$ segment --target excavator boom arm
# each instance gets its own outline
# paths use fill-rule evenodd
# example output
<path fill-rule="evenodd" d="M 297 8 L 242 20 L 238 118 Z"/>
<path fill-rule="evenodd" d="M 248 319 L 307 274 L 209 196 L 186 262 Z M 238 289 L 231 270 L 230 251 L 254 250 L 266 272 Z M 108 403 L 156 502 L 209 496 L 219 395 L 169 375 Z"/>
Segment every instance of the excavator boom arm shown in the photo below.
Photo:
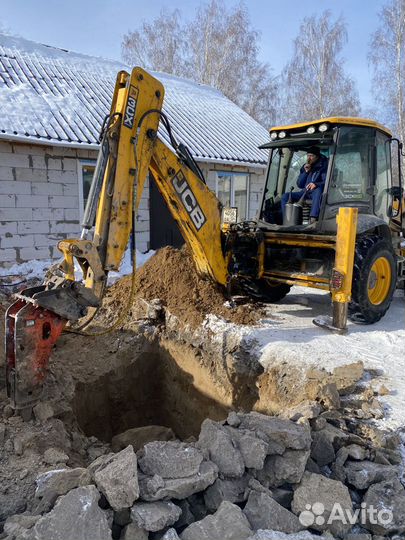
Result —
<path fill-rule="evenodd" d="M 89 309 L 100 305 L 109 271 L 119 269 L 131 233 L 136 232 L 136 216 L 148 171 L 152 173 L 159 189 L 191 250 L 198 272 L 225 286 L 227 278 L 226 263 L 222 248 L 220 222 L 221 212 L 220 203 L 206 185 L 188 150 L 175 142 L 165 117 L 161 111 L 165 89 L 160 82 L 141 68 L 134 68 L 131 74 L 121 71 L 117 77 L 110 113 L 106 118 L 103 128 L 100 151 L 83 221 L 82 238 L 62 240 L 58 245 L 64 258 L 49 270 L 42 285 L 22 291 L 6 313 L 6 369 L 7 391 L 13 406 L 18 409 L 30 408 L 39 400 L 52 348 L 68 321 L 75 321 L 86 315 Z M 167 126 L 174 151 L 158 138 L 157 131 L 161 117 Z M 75 280 L 75 262 L 79 265 L 83 273 L 83 281 Z"/>

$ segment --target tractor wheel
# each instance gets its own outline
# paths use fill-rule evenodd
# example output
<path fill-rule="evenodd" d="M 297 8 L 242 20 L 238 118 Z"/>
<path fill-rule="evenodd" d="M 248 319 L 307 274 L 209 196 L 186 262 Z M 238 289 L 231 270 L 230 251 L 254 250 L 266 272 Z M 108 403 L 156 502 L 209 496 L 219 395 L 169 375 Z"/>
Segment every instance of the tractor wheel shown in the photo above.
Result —
<path fill-rule="evenodd" d="M 273 283 L 269 281 L 260 280 L 258 283 L 261 295 L 264 301 L 269 303 L 273 303 L 277 302 L 281 300 L 290 292 L 291 286 L 285 284 Z"/>
<path fill-rule="evenodd" d="M 349 317 L 354 323 L 372 324 L 380 320 L 389 308 L 396 286 L 396 257 L 391 244 L 388 240 L 375 235 L 370 235 L 359 239 L 356 246 L 353 276 L 352 295 L 352 300 L 349 304 Z"/>

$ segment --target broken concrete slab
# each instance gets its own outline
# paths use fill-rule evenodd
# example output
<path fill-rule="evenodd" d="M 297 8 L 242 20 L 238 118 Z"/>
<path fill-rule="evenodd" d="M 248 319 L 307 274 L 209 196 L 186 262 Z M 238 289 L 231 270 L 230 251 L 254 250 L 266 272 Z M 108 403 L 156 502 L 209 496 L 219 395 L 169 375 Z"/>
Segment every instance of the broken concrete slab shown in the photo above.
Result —
<path fill-rule="evenodd" d="M 189 477 L 198 473 L 201 464 L 203 460 L 203 455 L 200 450 L 189 444 L 177 441 L 155 441 L 145 445 L 143 449 L 139 452 L 138 459 L 139 466 L 143 473 L 147 475 L 157 475 L 166 479 L 175 479 Z"/>
<path fill-rule="evenodd" d="M 215 513 L 206 517 L 202 520 L 192 524 L 183 531 L 180 535 L 181 540 L 246 540 L 253 532 L 246 517 L 238 506 L 226 501 L 224 501 Z"/>
<path fill-rule="evenodd" d="M 277 417 L 268 416 L 256 412 L 252 412 L 247 414 L 239 413 L 240 422 L 240 428 L 254 431 L 256 435 L 264 440 L 270 445 L 269 453 L 281 454 L 288 448 L 298 450 L 309 450 L 311 443 L 311 435 L 309 427 L 297 424 L 291 421 Z"/>
<path fill-rule="evenodd" d="M 335 460 L 336 456 L 333 441 L 325 430 L 319 430 L 321 431 L 316 431 L 312 434 L 313 440 L 311 448 L 311 458 L 316 462 L 319 467 L 322 467 L 331 463 Z"/>
<path fill-rule="evenodd" d="M 198 472 L 194 475 L 182 478 L 175 478 L 173 479 L 163 478 L 157 475 L 151 476 L 139 475 L 140 496 L 143 500 L 150 501 L 155 501 L 168 498 L 179 499 L 184 499 L 194 494 L 204 490 L 209 486 L 214 483 L 218 476 L 218 469 L 216 465 L 209 461 L 203 461 L 200 466 Z"/>
<path fill-rule="evenodd" d="M 377 535 L 388 536 L 392 534 L 402 535 L 405 531 L 405 490 L 400 481 L 396 479 L 373 484 L 368 490 L 364 498 L 363 503 L 368 511 L 367 514 L 367 522 L 364 527 Z"/>
<path fill-rule="evenodd" d="M 279 531 L 287 533 L 297 533 L 305 528 L 300 522 L 298 517 L 275 501 L 271 496 L 264 492 L 252 491 L 249 495 L 247 503 L 243 511 L 248 519 L 253 530 L 263 529 L 267 529 Z"/>
<path fill-rule="evenodd" d="M 196 521 L 194 514 L 192 512 L 190 503 L 187 499 L 177 500 L 172 501 L 180 508 L 182 512 L 180 517 L 175 524 L 177 529 L 182 529 Z"/>
<path fill-rule="evenodd" d="M 79 468 L 71 469 L 65 468 L 48 471 L 37 476 L 36 481 L 36 486 L 35 496 L 38 498 L 49 498 L 49 496 L 53 496 L 57 497 L 68 493 L 69 491 L 78 487 L 91 484 L 91 476 L 88 470 L 83 468 Z"/>
<path fill-rule="evenodd" d="M 98 504 L 100 498 L 100 494 L 95 486 L 87 486 L 74 489 L 67 494 L 59 498 L 52 511 L 40 518 L 29 532 L 26 540 L 87 540 L 90 538 L 97 538 L 97 540 L 111 540 L 111 531 L 108 525 L 106 514 L 101 509 Z"/>
<path fill-rule="evenodd" d="M 399 477 L 399 472 L 398 467 L 390 465 L 385 465 L 368 461 L 347 461 L 344 469 L 347 482 L 358 489 L 367 489 L 373 484 L 385 481 L 394 480 Z"/>
<path fill-rule="evenodd" d="M 175 529 L 172 528 L 167 531 L 166 532 L 163 537 L 162 540 L 180 540 L 180 538 L 177 533 Z"/>
<path fill-rule="evenodd" d="M 11 516 L 5 521 L 4 526 L 4 533 L 11 537 L 15 537 L 22 534 L 26 531 L 34 526 L 36 522 L 40 519 L 41 515 L 17 514 L 18 515 Z"/>
<path fill-rule="evenodd" d="M 91 469 L 95 483 L 99 489 L 105 496 L 112 508 L 117 511 L 130 507 L 139 496 L 139 490 L 137 470 L 137 459 L 132 446 L 128 446 L 127 448 L 116 454 L 111 454 L 98 458 Z"/>
<path fill-rule="evenodd" d="M 333 536 L 328 534 L 327 536 L 322 535 L 322 536 L 312 534 L 307 531 L 303 531 L 296 533 L 289 534 L 283 533 L 279 531 L 267 530 L 259 530 L 252 536 L 247 539 L 250 540 L 334 540 Z"/>
<path fill-rule="evenodd" d="M 65 464 L 69 461 L 69 456 L 63 451 L 58 448 L 48 448 L 44 453 L 43 458 L 45 463 L 50 464 L 48 465 Z"/>
<path fill-rule="evenodd" d="M 323 518 L 308 524 L 312 528 L 321 532 L 329 530 L 334 535 L 341 537 L 348 533 L 351 527 L 347 520 L 334 520 L 330 523 L 327 523 L 335 505 L 339 504 L 343 512 L 352 511 L 353 506 L 348 488 L 342 483 L 314 473 L 305 472 L 301 482 L 295 491 L 291 507 L 293 512 L 298 516 L 302 515 L 302 520 L 309 516 L 308 511 L 313 515 L 312 509 L 316 510 L 316 516 Z"/>
<path fill-rule="evenodd" d="M 33 407 L 33 411 L 36 419 L 37 420 L 41 422 L 44 422 L 51 418 L 55 415 L 55 411 L 53 405 L 48 401 L 42 401 L 38 403 Z"/>
<path fill-rule="evenodd" d="M 136 524 L 130 523 L 125 526 L 121 534 L 120 540 L 148 540 L 149 536 L 149 532 L 144 529 L 139 528 Z"/>
<path fill-rule="evenodd" d="M 232 478 L 242 477 L 245 471 L 245 464 L 241 453 L 236 447 L 228 431 L 221 425 L 209 419 L 205 419 L 201 426 L 201 431 L 196 446 L 205 452 L 207 458 L 217 465 L 220 474 Z"/>
<path fill-rule="evenodd" d="M 266 458 L 263 469 L 257 472 L 256 475 L 257 479 L 266 487 L 279 487 L 286 483 L 291 484 L 297 484 L 300 482 L 306 468 L 307 462 L 310 455 L 310 450 L 286 450 L 283 455 L 271 455 Z"/>
<path fill-rule="evenodd" d="M 226 431 L 227 430 L 236 446 L 242 455 L 244 462 L 246 468 L 253 469 L 263 469 L 264 461 L 268 453 L 269 445 L 264 441 L 256 436 L 253 431 L 239 429 L 229 426 L 225 426 Z"/>
<path fill-rule="evenodd" d="M 112 451 L 117 452 L 130 445 L 132 446 L 135 452 L 141 449 L 147 443 L 155 441 L 169 441 L 177 439 L 172 429 L 164 426 L 152 425 L 138 427 L 129 429 L 113 437 L 111 441 Z"/>
<path fill-rule="evenodd" d="M 299 404 L 284 410 L 280 413 L 280 417 L 296 422 L 301 418 L 308 419 L 313 419 L 318 417 L 323 410 L 322 406 L 317 401 L 309 400 L 305 400 Z"/>
<path fill-rule="evenodd" d="M 247 499 L 246 489 L 247 489 L 250 479 L 250 475 L 245 475 L 241 478 L 235 479 L 226 479 L 218 478 L 204 493 L 204 500 L 207 508 L 211 513 L 217 510 L 223 501 L 227 501 L 233 503 L 242 502 Z"/>
<path fill-rule="evenodd" d="M 159 501 L 155 502 L 136 502 L 131 509 L 131 519 L 138 527 L 147 531 L 154 532 L 160 531 L 166 527 L 173 525 L 179 518 L 181 514 L 181 508 L 170 501 Z"/>

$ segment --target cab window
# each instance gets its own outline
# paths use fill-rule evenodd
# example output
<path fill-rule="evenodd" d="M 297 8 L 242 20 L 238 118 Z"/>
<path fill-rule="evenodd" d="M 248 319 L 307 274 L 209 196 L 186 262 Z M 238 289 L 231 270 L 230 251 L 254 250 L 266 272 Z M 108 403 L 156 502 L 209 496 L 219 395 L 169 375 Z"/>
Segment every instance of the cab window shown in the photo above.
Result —
<path fill-rule="evenodd" d="M 328 203 L 333 204 L 350 201 L 367 201 L 369 197 L 367 190 L 371 176 L 372 167 L 371 156 L 371 150 L 374 146 L 374 130 L 367 128 L 356 128 L 351 126 L 349 127 L 341 127 L 334 161 L 334 165 L 328 197 Z"/>

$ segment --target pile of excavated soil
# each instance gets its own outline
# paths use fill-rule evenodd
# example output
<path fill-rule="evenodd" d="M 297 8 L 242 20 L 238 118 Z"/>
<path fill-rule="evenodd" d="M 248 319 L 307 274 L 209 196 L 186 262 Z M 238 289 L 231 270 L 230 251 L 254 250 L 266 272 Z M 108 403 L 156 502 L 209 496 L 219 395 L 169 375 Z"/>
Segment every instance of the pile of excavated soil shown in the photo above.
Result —
<path fill-rule="evenodd" d="M 202 278 L 197 274 L 192 257 L 187 247 L 179 249 L 168 247 L 162 248 L 137 271 L 136 278 L 136 297 L 151 300 L 159 298 L 172 314 L 176 316 L 183 322 L 194 328 L 201 324 L 207 314 L 213 314 L 233 323 L 245 325 L 255 325 L 262 315 L 259 305 L 246 304 L 234 307 L 225 307 L 226 299 L 222 291 L 214 283 Z M 109 312 L 115 314 L 127 304 L 131 288 L 131 276 L 126 276 L 113 285 L 109 290 L 104 301 L 103 311 L 107 316 Z"/>

